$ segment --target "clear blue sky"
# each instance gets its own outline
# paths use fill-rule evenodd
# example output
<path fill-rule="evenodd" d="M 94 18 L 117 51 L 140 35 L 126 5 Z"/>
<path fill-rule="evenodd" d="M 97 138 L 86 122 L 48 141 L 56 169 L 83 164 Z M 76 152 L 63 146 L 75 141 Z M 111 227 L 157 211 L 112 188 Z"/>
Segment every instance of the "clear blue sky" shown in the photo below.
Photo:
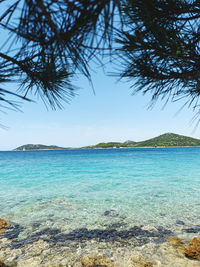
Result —
<path fill-rule="evenodd" d="M 150 96 L 144 96 L 140 94 L 131 96 L 132 91 L 130 88 L 131 83 L 120 82 L 116 83 L 116 78 L 108 77 L 99 68 L 93 76 L 93 81 L 96 95 L 94 95 L 90 86 L 86 80 L 81 78 L 75 82 L 82 88 L 77 93 L 79 94 L 73 98 L 70 104 L 65 104 L 64 110 L 51 111 L 47 111 L 43 103 L 39 101 L 36 103 L 24 103 L 22 107 L 23 112 L 18 112 L 8 111 L 7 114 L 1 114 L 0 119 L 1 123 L 9 127 L 8 131 L 0 128 L 0 150 L 8 150 L 27 143 L 39 144 L 53 144 L 66 147 L 76 147 L 93 144 L 104 141 L 121 141 L 132 140 L 137 141 L 146 139 L 168 132 L 173 132 L 179 134 L 200 138 L 200 127 L 194 131 L 195 123 L 190 124 L 194 114 L 191 109 L 184 108 L 180 113 L 176 114 L 183 102 L 169 103 L 162 111 L 163 102 L 157 102 L 153 109 L 149 110 L 148 105 L 150 101 Z"/>
<path fill-rule="evenodd" d="M 195 123 L 191 124 L 191 120 L 195 114 L 191 109 L 185 108 L 178 114 L 176 114 L 184 102 L 169 103 L 162 111 L 163 102 L 158 102 L 151 111 L 147 108 L 150 101 L 150 96 L 144 96 L 140 94 L 131 96 L 130 83 L 120 82 L 116 83 L 116 78 L 109 77 L 104 74 L 101 69 L 96 69 L 93 75 L 93 81 L 96 95 L 94 95 L 91 87 L 85 79 L 81 78 L 75 82 L 81 88 L 78 92 L 77 96 L 73 98 L 70 104 L 65 104 L 64 110 L 51 111 L 47 111 L 44 105 L 40 100 L 35 103 L 24 103 L 22 107 L 23 112 L 7 111 L 7 114 L 0 113 L 0 123 L 7 126 L 9 130 L 0 129 L 0 150 L 8 150 L 27 143 L 39 144 L 53 144 L 66 147 L 78 147 L 93 144 L 104 141 L 124 141 L 129 140 L 138 141 L 154 137 L 167 132 L 173 132 L 179 134 L 200 138 L 200 130 L 199 126 L 194 132 Z M 3 87 L 9 90 L 16 85 L 6 85 Z M 6 1 L 5 6 L 11 2 Z"/>

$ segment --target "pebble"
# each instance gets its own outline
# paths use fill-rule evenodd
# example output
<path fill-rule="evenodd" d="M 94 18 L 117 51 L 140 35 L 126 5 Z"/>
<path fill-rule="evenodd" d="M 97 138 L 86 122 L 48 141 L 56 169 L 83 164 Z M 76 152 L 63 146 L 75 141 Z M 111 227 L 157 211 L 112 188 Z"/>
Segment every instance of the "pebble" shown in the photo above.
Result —
<path fill-rule="evenodd" d="M 200 227 L 191 227 L 193 228 L 188 228 L 183 230 L 184 232 L 189 233 L 196 233 L 200 232 Z"/>
<path fill-rule="evenodd" d="M 176 220 L 176 224 L 182 225 L 186 225 L 185 224 L 184 222 L 180 220 Z"/>
<path fill-rule="evenodd" d="M 108 210 L 104 212 L 104 216 L 108 216 L 113 217 L 118 216 L 118 213 L 114 210 Z"/>

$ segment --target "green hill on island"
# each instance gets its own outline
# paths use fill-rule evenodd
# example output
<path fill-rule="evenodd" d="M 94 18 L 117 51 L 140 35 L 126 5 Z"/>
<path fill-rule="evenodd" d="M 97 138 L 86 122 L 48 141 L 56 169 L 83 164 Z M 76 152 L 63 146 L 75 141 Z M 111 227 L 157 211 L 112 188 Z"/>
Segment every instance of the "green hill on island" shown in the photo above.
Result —
<path fill-rule="evenodd" d="M 96 144 L 98 145 L 83 147 L 86 148 L 125 148 L 144 147 L 164 147 L 193 146 L 200 146 L 200 140 L 190 137 L 180 135 L 172 133 L 167 133 L 144 141 L 136 142 L 132 141 L 120 142 L 114 142 L 102 143 Z"/>
<path fill-rule="evenodd" d="M 51 150 L 66 149 L 66 148 L 55 146 L 57 145 L 50 145 L 34 144 L 27 144 L 16 148 L 16 149 L 13 150 L 17 151 L 15 150 L 19 151 L 32 150 Z"/>
<path fill-rule="evenodd" d="M 200 140 L 194 138 L 176 134 L 172 133 L 167 133 L 153 138 L 145 141 L 139 142 L 137 142 L 136 147 L 168 147 L 185 146 L 200 146 Z"/>

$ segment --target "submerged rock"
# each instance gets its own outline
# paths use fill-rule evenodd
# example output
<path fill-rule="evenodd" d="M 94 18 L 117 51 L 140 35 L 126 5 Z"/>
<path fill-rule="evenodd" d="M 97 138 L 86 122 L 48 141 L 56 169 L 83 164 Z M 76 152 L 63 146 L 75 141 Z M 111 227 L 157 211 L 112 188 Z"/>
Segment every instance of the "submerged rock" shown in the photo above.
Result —
<path fill-rule="evenodd" d="M 183 244 L 182 240 L 180 238 L 174 237 L 170 237 L 168 240 L 168 242 L 175 246 L 178 246 Z"/>
<path fill-rule="evenodd" d="M 148 259 L 140 255 L 137 256 L 131 259 L 132 261 L 131 267 L 153 267 L 154 265 L 154 263 L 149 261 Z"/>
<path fill-rule="evenodd" d="M 113 217 L 118 216 L 118 213 L 114 210 L 107 210 L 104 212 L 104 216 L 108 216 Z"/>
<path fill-rule="evenodd" d="M 186 257 L 200 260 L 200 237 L 198 237 L 194 238 L 194 239 L 190 241 L 189 246 L 189 247 L 185 249 L 185 253 Z"/>
<path fill-rule="evenodd" d="M 162 244 L 157 248 L 156 249 L 154 256 L 153 254 L 153 259 L 156 264 L 154 265 L 157 267 L 198 267 L 200 266 L 199 261 L 195 260 L 192 260 L 192 258 L 186 257 L 185 253 L 186 245 L 181 239 L 177 238 L 169 238 L 168 241 Z"/>
<path fill-rule="evenodd" d="M 108 256 L 103 255 L 99 255 L 96 254 L 88 256 L 83 256 L 81 259 L 81 263 L 83 267 L 115 267 L 116 265 L 110 260 Z"/>
<path fill-rule="evenodd" d="M 5 262 L 1 260 L 0 261 L 0 267 L 15 267 L 19 265 L 15 262 L 14 262 L 10 264 L 5 264 Z"/>
<path fill-rule="evenodd" d="M 184 229 L 184 232 L 189 233 L 196 233 L 200 232 L 200 227 L 198 226 L 196 227 L 195 227 Z"/>
<path fill-rule="evenodd" d="M 185 224 L 182 220 L 176 220 L 176 224 L 182 225 L 186 225 Z"/>
<path fill-rule="evenodd" d="M 18 263 L 14 262 L 10 264 L 7 264 L 4 262 L 5 261 L 0 259 L 0 267 L 15 267 L 18 265 L 16 264 Z"/>
<path fill-rule="evenodd" d="M 24 228 L 17 224 L 13 223 L 11 223 L 13 224 L 9 226 L 6 230 L 7 230 L 4 235 L 4 237 L 5 237 L 11 240 L 11 239 L 15 239 L 19 236 L 20 232 L 22 232 Z"/>
<path fill-rule="evenodd" d="M 176 237 L 170 237 L 168 240 L 168 241 L 173 248 L 174 248 L 174 252 L 178 255 L 182 257 L 184 256 L 184 252 L 186 247 L 185 246 L 185 245 L 181 239 Z"/>
<path fill-rule="evenodd" d="M 11 224 L 5 220 L 0 218 L 0 234 L 3 234 L 6 230 L 7 228 L 11 226 Z"/>
<path fill-rule="evenodd" d="M 4 262 L 0 260 L 0 267 L 6 267 L 6 264 Z"/>

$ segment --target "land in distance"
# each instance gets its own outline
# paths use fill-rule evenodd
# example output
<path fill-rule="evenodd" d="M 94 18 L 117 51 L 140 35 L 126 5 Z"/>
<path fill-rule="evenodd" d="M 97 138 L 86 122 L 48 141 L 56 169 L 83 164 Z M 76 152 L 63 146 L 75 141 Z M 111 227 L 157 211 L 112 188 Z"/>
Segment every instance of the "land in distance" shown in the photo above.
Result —
<path fill-rule="evenodd" d="M 200 140 L 195 138 L 185 136 L 172 133 L 165 133 L 165 134 L 143 141 L 138 142 L 127 140 L 129 141 L 121 142 L 110 142 L 104 143 L 104 142 L 94 145 L 82 147 L 80 148 L 84 149 L 88 149 L 109 148 L 124 148 L 155 147 L 177 147 L 196 146 L 200 146 Z M 16 148 L 15 150 L 19 151 L 30 150 L 48 150 L 69 149 L 73 149 L 71 148 L 66 148 L 53 145 L 48 146 L 46 145 L 36 144 L 38 145 L 32 144 L 28 144 Z"/>

